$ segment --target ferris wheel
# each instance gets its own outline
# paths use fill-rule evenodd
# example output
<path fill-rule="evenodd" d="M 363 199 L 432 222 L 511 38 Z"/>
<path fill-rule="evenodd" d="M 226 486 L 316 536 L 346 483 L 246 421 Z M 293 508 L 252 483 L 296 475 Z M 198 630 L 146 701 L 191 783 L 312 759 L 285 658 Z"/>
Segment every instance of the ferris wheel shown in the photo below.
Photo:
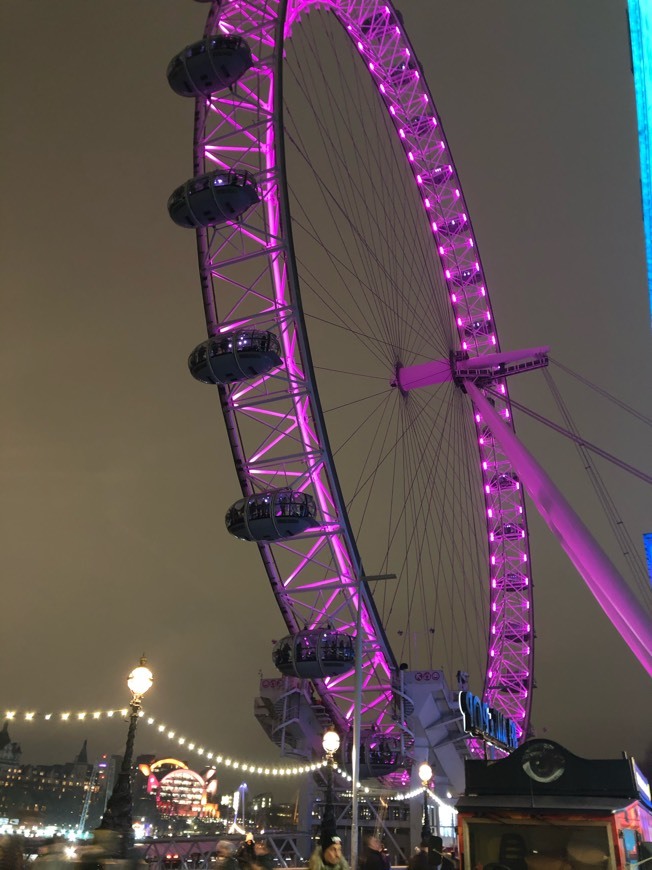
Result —
<path fill-rule="evenodd" d="M 398 747 L 391 763 L 399 767 L 406 747 L 400 669 L 441 667 L 448 676 L 465 670 L 483 700 L 516 723 L 519 738 L 527 732 L 533 681 L 533 625 L 527 525 L 522 487 L 507 458 L 467 394 L 465 381 L 491 387 L 490 401 L 502 420 L 512 426 L 506 374 L 537 363 L 518 354 L 502 354 L 478 248 L 457 172 L 423 73 L 396 8 L 373 0 L 224 0 L 210 4 L 204 36 L 170 61 L 167 78 L 176 93 L 195 99 L 194 176 L 172 193 L 167 207 L 176 224 L 195 229 L 208 337 L 190 354 L 189 369 L 198 380 L 216 385 L 241 488 L 225 506 L 227 531 L 257 547 L 290 635 L 274 652 L 282 672 L 309 678 L 334 724 L 345 731 L 352 720 L 354 703 L 352 641 L 358 625 L 362 642 L 362 722 L 375 741 Z M 396 576 L 373 589 L 367 580 L 380 575 Z"/>

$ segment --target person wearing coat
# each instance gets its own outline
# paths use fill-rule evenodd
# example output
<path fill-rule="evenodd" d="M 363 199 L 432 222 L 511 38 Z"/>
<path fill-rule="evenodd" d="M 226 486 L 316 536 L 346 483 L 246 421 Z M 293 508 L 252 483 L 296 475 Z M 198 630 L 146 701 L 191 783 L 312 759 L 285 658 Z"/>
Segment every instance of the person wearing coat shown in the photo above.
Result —
<path fill-rule="evenodd" d="M 308 865 L 308 870 L 350 870 L 348 863 L 342 854 L 341 839 L 337 834 L 334 824 L 331 826 L 326 819 L 322 827 L 322 831 L 319 844 L 310 857 Z"/>

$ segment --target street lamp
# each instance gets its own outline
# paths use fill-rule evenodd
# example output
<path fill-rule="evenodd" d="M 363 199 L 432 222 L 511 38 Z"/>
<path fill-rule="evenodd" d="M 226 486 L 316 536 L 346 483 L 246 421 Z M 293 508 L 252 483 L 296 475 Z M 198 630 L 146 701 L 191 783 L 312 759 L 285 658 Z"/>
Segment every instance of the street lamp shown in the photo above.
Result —
<path fill-rule="evenodd" d="M 340 739 L 339 735 L 335 729 L 331 727 L 324 733 L 322 741 L 322 746 L 326 754 L 327 768 L 327 782 L 326 797 L 322 822 L 322 831 L 332 830 L 336 830 L 336 824 L 333 803 L 333 779 L 334 755 L 338 750 L 340 746 Z"/>
<path fill-rule="evenodd" d="M 420 765 L 418 772 L 423 788 L 423 824 L 421 834 L 421 839 L 422 843 L 427 842 L 431 835 L 431 831 L 429 819 L 427 797 L 427 788 L 432 778 L 432 769 L 428 763 L 425 762 Z"/>
<path fill-rule="evenodd" d="M 114 832 L 120 836 L 119 857 L 125 857 L 133 839 L 131 779 L 131 772 L 134 742 L 137 723 L 140 713 L 142 697 L 149 689 L 153 682 L 153 676 L 143 655 L 139 664 L 129 675 L 127 683 L 132 695 L 129 714 L 129 725 L 125 749 L 120 771 L 107 804 L 99 829 Z"/>

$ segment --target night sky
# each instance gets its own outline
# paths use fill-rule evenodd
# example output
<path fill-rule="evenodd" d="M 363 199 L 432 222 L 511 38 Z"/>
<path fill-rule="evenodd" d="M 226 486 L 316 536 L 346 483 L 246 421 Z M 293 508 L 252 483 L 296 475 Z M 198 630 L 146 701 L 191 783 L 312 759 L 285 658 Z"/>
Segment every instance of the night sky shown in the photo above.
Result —
<path fill-rule="evenodd" d="M 283 624 L 255 549 L 228 536 L 223 513 L 239 492 L 215 395 L 188 376 L 185 357 L 205 335 L 193 236 L 170 223 L 165 206 L 169 192 L 191 174 L 193 105 L 170 92 L 164 74 L 169 57 L 201 35 L 207 6 L 187 0 L 65 0 L 59 3 L 7 0 L 2 5 L 2 398 L 0 514 L 3 634 L 2 709 L 51 711 L 114 708 L 127 703 L 126 675 L 145 650 L 157 677 L 145 708 L 184 735 L 236 758 L 271 761 L 278 757 L 252 715 L 260 671 L 272 676 L 271 640 L 283 634 Z M 652 348 L 641 221 L 635 109 L 624 0 L 500 0 L 451 3 L 407 0 L 399 5 L 445 126 L 477 234 L 503 349 L 550 344 L 552 357 L 651 417 Z M 582 756 L 652 753 L 652 694 L 649 681 L 530 505 L 536 632 L 534 727 Z M 650 433 L 643 425 L 553 369 L 582 436 L 650 473 Z M 574 446 L 519 414 L 516 429 L 620 566 Z M 29 762 L 68 761 L 87 737 L 91 754 L 122 751 L 126 725 L 21 724 L 10 728 Z M 645 484 L 611 467 L 599 466 L 637 547 L 644 531 L 652 531 L 652 498 Z M 514 398 L 549 417 L 556 413 L 540 372 L 509 384 Z M 142 726 L 136 751 L 171 752 L 173 748 Z"/>

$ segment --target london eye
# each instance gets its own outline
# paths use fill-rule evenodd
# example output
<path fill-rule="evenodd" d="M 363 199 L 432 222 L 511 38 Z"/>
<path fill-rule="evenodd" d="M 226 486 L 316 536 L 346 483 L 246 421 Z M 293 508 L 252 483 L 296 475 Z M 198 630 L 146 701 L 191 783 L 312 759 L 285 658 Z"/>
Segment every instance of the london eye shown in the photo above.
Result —
<path fill-rule="evenodd" d="M 362 648 L 362 729 L 375 745 L 394 748 L 385 773 L 408 765 L 411 737 L 405 726 L 402 670 L 439 667 L 449 676 L 467 672 L 484 701 L 515 722 L 519 738 L 527 732 L 533 681 L 533 624 L 527 522 L 519 477 L 465 391 L 465 378 L 491 371 L 492 403 L 502 420 L 512 425 L 505 365 L 537 366 L 539 360 L 503 355 L 472 223 L 440 119 L 399 13 L 389 4 L 356 0 L 283 2 L 228 0 L 210 5 L 204 36 L 172 58 L 167 75 L 173 90 L 196 101 L 193 176 L 176 189 L 167 204 L 173 221 L 196 231 L 207 336 L 189 355 L 190 373 L 217 388 L 241 489 L 224 504 L 228 532 L 258 548 L 290 637 L 274 654 L 281 671 L 310 679 L 332 722 L 346 733 L 353 719 L 355 686 L 350 641 L 360 628 Z M 396 577 L 376 586 L 367 579 L 380 576 Z"/>

